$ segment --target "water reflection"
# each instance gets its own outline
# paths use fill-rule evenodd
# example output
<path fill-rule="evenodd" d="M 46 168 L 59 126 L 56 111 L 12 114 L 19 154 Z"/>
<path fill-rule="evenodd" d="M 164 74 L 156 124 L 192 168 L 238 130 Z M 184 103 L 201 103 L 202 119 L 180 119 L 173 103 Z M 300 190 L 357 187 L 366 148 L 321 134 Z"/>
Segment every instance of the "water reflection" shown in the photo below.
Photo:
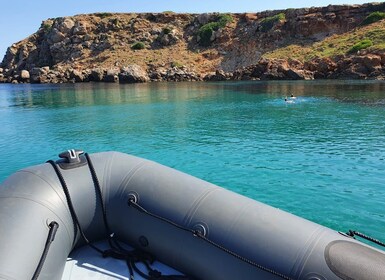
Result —
<path fill-rule="evenodd" d="M 129 85 L 93 83 L 57 85 L 32 85 L 28 84 L 18 85 L 3 85 L 0 89 L 0 108 L 7 107 L 22 107 L 27 108 L 40 107 L 51 108 L 100 105 L 108 105 L 130 103 L 152 103 L 174 101 L 178 102 L 206 100 L 225 93 L 267 94 L 278 99 L 282 99 L 293 94 L 298 97 L 326 97 L 348 103 L 358 103 L 370 105 L 385 105 L 385 82 L 373 81 L 295 81 L 291 82 L 285 81 L 254 81 L 252 82 L 202 83 L 197 82 L 191 83 L 165 83 L 133 84 Z"/>
<path fill-rule="evenodd" d="M 20 107 L 29 108 L 38 107 L 51 108 L 100 105 L 108 105 L 130 103 L 148 103 L 167 102 L 171 100 L 178 102 L 180 101 L 193 100 L 200 101 L 217 94 L 215 91 L 207 91 L 207 84 L 203 83 L 195 83 L 188 86 L 183 83 L 163 83 L 141 84 L 122 85 L 116 84 L 99 84 L 88 83 L 84 84 L 64 85 L 9 85 L 2 85 L 7 87 L 0 92 L 0 107 Z M 210 85 L 211 88 L 215 87 L 219 92 L 223 89 L 223 85 Z"/>
<path fill-rule="evenodd" d="M 353 103 L 359 103 L 371 105 L 385 105 L 385 81 L 357 81 L 329 80 L 327 81 L 264 81 L 236 83 L 225 83 L 224 88 L 244 93 L 255 94 L 267 93 L 271 96 L 281 99 L 292 94 L 296 96 L 311 97 L 328 97 L 342 102 Z"/>

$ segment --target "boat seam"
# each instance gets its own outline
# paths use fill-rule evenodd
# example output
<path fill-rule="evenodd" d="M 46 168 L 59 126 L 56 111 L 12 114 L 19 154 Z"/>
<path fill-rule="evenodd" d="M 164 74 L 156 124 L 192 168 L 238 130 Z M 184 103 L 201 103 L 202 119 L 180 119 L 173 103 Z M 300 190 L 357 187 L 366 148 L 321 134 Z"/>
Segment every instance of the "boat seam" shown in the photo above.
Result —
<path fill-rule="evenodd" d="M 214 192 L 217 191 L 221 190 L 222 189 L 218 187 L 214 187 L 214 188 L 207 190 L 201 193 L 201 194 L 193 203 L 193 204 L 187 212 L 185 216 L 182 221 L 182 223 L 188 226 L 189 226 L 195 214 L 200 206 L 207 197 Z"/>

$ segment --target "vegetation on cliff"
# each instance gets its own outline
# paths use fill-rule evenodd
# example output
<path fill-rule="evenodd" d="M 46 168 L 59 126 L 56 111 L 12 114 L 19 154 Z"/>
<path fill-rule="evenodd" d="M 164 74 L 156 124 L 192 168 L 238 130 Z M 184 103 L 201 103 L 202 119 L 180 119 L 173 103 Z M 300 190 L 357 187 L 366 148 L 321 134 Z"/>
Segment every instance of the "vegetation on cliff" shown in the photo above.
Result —
<path fill-rule="evenodd" d="M 263 55 L 264 58 L 270 58 L 268 59 L 290 57 L 305 62 L 317 58 L 330 58 L 338 56 L 356 53 L 360 50 L 364 49 L 375 52 L 381 52 L 385 51 L 385 20 L 382 20 L 373 24 L 355 28 L 348 32 L 341 34 L 335 34 L 330 36 L 319 42 L 303 46 L 303 45 L 292 44 L 285 47 L 276 49 Z"/>
<path fill-rule="evenodd" d="M 373 44 L 373 42 L 369 39 L 365 39 L 361 41 L 360 41 L 352 46 L 349 50 L 348 52 L 351 53 L 356 53 L 361 50 L 366 49 L 372 46 Z"/>
<path fill-rule="evenodd" d="M 220 14 L 216 19 L 216 20 L 203 25 L 199 28 L 197 36 L 198 36 L 200 44 L 203 46 L 207 46 L 211 45 L 213 33 L 221 28 L 224 28 L 227 24 L 232 22 L 233 21 L 233 17 L 229 14 Z"/>
<path fill-rule="evenodd" d="M 264 18 L 260 23 L 260 31 L 265 32 L 267 32 L 273 28 L 273 27 L 276 23 L 285 21 L 286 16 L 285 15 L 284 13 L 279 13 L 279 14 L 272 16 Z"/>
<path fill-rule="evenodd" d="M 130 47 L 134 50 L 140 50 L 145 48 L 145 44 L 142 42 L 136 42 Z"/>
<path fill-rule="evenodd" d="M 366 25 L 379 21 L 383 19 L 385 19 L 385 14 L 384 12 L 376 11 L 367 16 L 364 21 L 363 21 L 361 25 Z"/>

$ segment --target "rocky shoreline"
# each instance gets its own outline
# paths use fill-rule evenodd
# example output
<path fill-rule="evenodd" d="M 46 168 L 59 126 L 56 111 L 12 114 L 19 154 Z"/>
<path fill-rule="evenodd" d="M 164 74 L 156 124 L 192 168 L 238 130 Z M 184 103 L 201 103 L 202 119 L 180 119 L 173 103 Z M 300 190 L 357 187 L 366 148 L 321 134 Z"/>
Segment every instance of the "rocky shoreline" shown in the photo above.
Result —
<path fill-rule="evenodd" d="M 145 72 L 139 65 L 128 65 L 128 67 L 108 69 L 99 68 L 82 70 L 72 69 L 51 69 L 48 66 L 39 68 L 34 68 L 30 71 L 26 70 L 22 70 L 19 75 L 12 75 L 10 76 L 4 75 L 4 69 L 0 68 L 0 83 L 43 83 L 70 83 L 93 82 L 120 83 L 141 83 L 159 81 L 199 81 L 203 80 L 200 75 L 186 70 L 186 69 L 174 67 L 169 69 L 158 69 L 149 73 Z"/>
<path fill-rule="evenodd" d="M 352 56 L 343 56 L 332 59 L 328 58 L 316 59 L 303 63 L 294 59 L 261 59 L 258 64 L 248 66 L 237 70 L 232 73 L 226 73 L 222 71 L 218 71 L 214 74 L 205 76 L 204 80 L 212 81 L 233 80 L 303 80 L 326 79 L 360 79 L 385 80 L 385 53 L 373 54 L 364 54 Z"/>
<path fill-rule="evenodd" d="M 235 80 L 302 80 L 325 79 L 385 79 L 385 53 L 383 49 L 385 42 L 385 18 L 376 26 L 366 28 L 364 33 L 359 33 L 363 21 L 374 11 L 385 11 L 385 3 L 371 3 L 362 5 L 330 5 L 326 7 L 282 10 L 257 13 L 231 14 L 177 14 L 170 12 L 155 14 L 119 14 L 101 13 L 44 20 L 38 31 L 27 38 L 9 47 L 0 67 L 0 83 L 71 83 L 90 82 L 135 83 L 166 81 L 212 81 Z M 350 34 L 354 40 L 362 40 L 369 34 L 374 37 L 373 47 L 352 52 L 351 48 L 357 42 L 352 40 L 346 45 L 337 45 L 347 40 L 344 34 Z M 303 55 L 301 60 L 283 49 L 291 46 L 297 54 L 312 50 L 312 55 Z M 338 51 L 331 55 L 324 55 L 333 48 Z M 322 47 L 319 42 L 326 42 Z"/>
<path fill-rule="evenodd" d="M 7 75 L 7 69 L 0 68 L 0 83 L 70 83 L 93 82 L 120 83 L 134 83 L 157 82 L 171 81 L 175 82 L 188 81 L 214 81 L 237 80 L 303 80 L 326 79 L 362 79 L 385 80 L 385 53 L 364 53 L 357 55 L 336 57 L 334 60 L 329 58 L 317 59 L 303 63 L 294 59 L 262 59 L 256 64 L 238 69 L 233 72 L 226 72 L 222 70 L 216 70 L 216 72 L 204 75 L 191 71 L 184 67 L 158 68 L 150 68 L 146 71 L 141 67 L 135 64 L 120 68 L 105 69 L 101 68 L 79 70 L 70 68 L 66 69 L 50 69 L 48 66 L 39 68 L 34 68 L 30 71 L 21 69 L 20 74 L 12 75 Z"/>

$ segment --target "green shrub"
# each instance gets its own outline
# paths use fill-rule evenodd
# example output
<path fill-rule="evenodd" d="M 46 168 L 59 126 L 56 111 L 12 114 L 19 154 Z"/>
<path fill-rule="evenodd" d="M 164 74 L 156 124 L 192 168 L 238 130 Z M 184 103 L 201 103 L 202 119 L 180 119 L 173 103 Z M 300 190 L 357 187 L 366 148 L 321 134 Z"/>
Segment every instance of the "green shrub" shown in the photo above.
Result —
<path fill-rule="evenodd" d="M 371 41 L 372 40 L 367 39 L 363 40 L 357 43 L 350 48 L 349 53 L 355 53 L 360 50 L 365 49 L 373 45 L 373 42 Z"/>
<path fill-rule="evenodd" d="M 228 14 L 220 14 L 216 21 L 212 22 L 210 22 L 200 27 L 198 31 L 198 35 L 200 38 L 200 44 L 203 46 L 209 46 L 211 42 L 210 39 L 214 31 L 216 31 L 221 28 L 223 28 L 229 23 L 233 21 L 232 15 Z"/>
<path fill-rule="evenodd" d="M 260 23 L 260 29 L 262 32 L 266 32 L 272 29 L 273 27 L 277 22 L 285 20 L 285 14 L 283 13 L 279 13 L 279 14 L 269 17 L 264 18 Z"/>
<path fill-rule="evenodd" d="M 52 25 L 50 24 L 45 23 L 43 26 L 43 29 L 47 32 L 51 30 L 52 29 Z"/>
<path fill-rule="evenodd" d="M 145 44 L 142 42 L 137 42 L 135 43 L 130 47 L 134 50 L 140 50 L 145 48 Z"/>
<path fill-rule="evenodd" d="M 361 24 L 362 25 L 367 25 L 376 22 L 380 20 L 385 19 L 385 13 L 383 12 L 376 11 L 368 15 Z"/>
<path fill-rule="evenodd" d="M 177 61 L 173 61 L 172 63 L 171 61 L 171 67 L 175 67 L 179 68 L 183 67 L 183 63 L 182 65 L 181 63 Z"/>
<path fill-rule="evenodd" d="M 112 16 L 112 13 L 109 13 L 106 12 L 102 13 L 95 13 L 94 15 L 102 19 L 108 17 Z"/>
<path fill-rule="evenodd" d="M 218 22 L 220 28 L 222 28 L 226 26 L 227 24 L 232 22 L 233 21 L 233 17 L 229 14 L 221 14 L 218 18 L 217 22 Z"/>
<path fill-rule="evenodd" d="M 48 33 L 52 30 L 53 26 L 53 22 L 49 20 L 45 21 L 43 21 L 41 25 L 41 28 L 45 31 L 43 32 Z"/>
<path fill-rule="evenodd" d="M 200 27 L 198 31 L 198 35 L 200 38 L 200 44 L 203 46 L 209 46 L 211 42 L 210 39 L 214 31 L 218 30 L 219 28 L 219 24 L 216 22 L 210 22 Z"/>
<path fill-rule="evenodd" d="M 172 30 L 172 29 L 168 27 L 164 27 L 166 28 L 163 28 L 163 33 L 166 34 L 170 34 Z"/>

